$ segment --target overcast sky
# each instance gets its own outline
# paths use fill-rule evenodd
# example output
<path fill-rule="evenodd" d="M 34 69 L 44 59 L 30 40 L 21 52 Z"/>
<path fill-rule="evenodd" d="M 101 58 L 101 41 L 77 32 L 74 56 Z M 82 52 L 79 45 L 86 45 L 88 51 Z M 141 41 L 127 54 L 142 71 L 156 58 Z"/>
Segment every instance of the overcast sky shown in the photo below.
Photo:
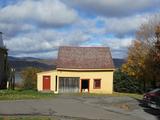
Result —
<path fill-rule="evenodd" d="M 131 43 L 134 39 L 134 35 L 136 31 L 142 23 L 146 22 L 148 17 L 159 12 L 160 12 L 160 0 L 0 0 L 0 29 L 3 33 L 4 42 L 9 50 L 9 55 L 19 57 L 28 57 L 49 58 L 53 58 L 57 56 L 57 51 L 59 46 L 103 46 L 110 47 L 114 58 L 124 58 L 127 54 L 127 48 Z"/>

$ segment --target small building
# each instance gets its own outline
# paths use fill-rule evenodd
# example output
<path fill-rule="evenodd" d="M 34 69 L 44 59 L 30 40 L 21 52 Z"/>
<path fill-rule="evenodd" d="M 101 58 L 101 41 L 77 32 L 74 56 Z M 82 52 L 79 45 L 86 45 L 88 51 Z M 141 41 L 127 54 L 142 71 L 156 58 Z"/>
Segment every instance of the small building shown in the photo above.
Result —
<path fill-rule="evenodd" d="M 37 87 L 38 91 L 53 91 L 56 93 L 78 93 L 82 92 L 97 93 L 106 93 L 111 94 L 113 91 L 113 78 L 114 66 L 111 54 L 110 49 L 106 47 L 60 47 L 59 49 L 57 62 L 57 66 L 56 70 L 47 71 L 39 73 L 37 73 Z"/>

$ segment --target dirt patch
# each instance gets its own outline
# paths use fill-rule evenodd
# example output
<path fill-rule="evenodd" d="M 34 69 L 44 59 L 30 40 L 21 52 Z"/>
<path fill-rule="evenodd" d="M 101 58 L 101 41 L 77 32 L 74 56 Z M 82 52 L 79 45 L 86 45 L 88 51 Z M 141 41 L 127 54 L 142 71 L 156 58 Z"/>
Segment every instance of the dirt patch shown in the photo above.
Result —
<path fill-rule="evenodd" d="M 113 106 L 124 110 L 129 111 L 131 110 L 131 107 L 127 104 L 115 104 L 117 105 L 113 105 Z"/>

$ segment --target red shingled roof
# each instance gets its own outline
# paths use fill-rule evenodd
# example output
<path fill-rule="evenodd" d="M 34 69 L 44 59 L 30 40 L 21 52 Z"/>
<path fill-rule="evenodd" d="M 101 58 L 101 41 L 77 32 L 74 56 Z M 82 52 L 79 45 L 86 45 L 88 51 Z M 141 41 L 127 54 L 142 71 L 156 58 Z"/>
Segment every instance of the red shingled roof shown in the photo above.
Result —
<path fill-rule="evenodd" d="M 113 69 L 114 67 L 114 66 L 111 54 L 110 49 L 106 47 L 60 47 L 59 49 L 57 65 L 57 68 L 70 69 Z"/>

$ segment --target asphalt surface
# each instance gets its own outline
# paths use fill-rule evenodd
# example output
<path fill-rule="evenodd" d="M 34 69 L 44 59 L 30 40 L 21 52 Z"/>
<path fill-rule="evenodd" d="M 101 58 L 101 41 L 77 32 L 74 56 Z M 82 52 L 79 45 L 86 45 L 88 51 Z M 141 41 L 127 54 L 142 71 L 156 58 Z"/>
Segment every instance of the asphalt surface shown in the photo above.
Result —
<path fill-rule="evenodd" d="M 35 115 L 46 116 L 51 116 L 64 120 L 86 120 L 90 119 L 97 120 L 160 120 L 160 111 L 151 109 L 151 108 L 142 107 L 140 101 L 132 98 L 126 97 L 101 97 L 103 96 L 92 97 L 84 96 L 86 97 L 78 96 L 64 95 L 60 95 L 52 99 L 38 100 L 26 100 L 6 101 L 0 101 L 0 115 L 3 116 L 14 115 L 31 116 Z"/>

